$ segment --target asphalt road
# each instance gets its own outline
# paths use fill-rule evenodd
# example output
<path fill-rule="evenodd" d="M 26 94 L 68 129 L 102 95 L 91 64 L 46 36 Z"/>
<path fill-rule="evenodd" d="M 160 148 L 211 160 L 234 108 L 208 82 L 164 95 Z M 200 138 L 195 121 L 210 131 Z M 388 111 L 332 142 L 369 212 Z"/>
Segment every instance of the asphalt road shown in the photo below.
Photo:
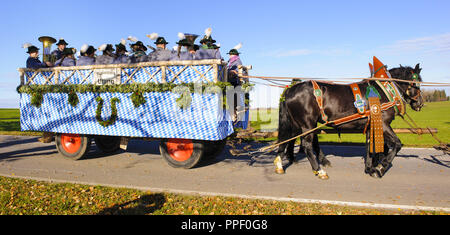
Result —
<path fill-rule="evenodd" d="M 60 182 L 67 182 L 133 188 L 158 192 L 186 193 L 190 194 L 234 196 L 275 200 L 327 203 L 356 206 L 409 209 L 443 210 L 450 213 L 450 156 L 433 149 L 404 148 L 395 159 L 392 167 L 382 179 L 375 179 L 363 173 L 364 163 L 362 156 L 366 153 L 363 146 L 321 146 L 333 166 L 326 169 L 331 179 L 324 181 L 314 176 L 309 163 L 303 154 L 298 156 L 299 162 L 288 167 L 285 175 L 274 174 L 273 155 L 262 155 L 254 157 L 235 157 L 230 154 L 227 147 L 223 153 L 214 160 L 190 170 L 171 168 L 159 154 L 158 141 L 149 142 L 138 140 L 130 141 L 127 152 L 121 151 L 111 155 L 103 155 L 93 143 L 87 159 L 76 161 L 69 160 L 59 156 L 54 144 L 44 144 L 37 142 L 37 137 L 13 136 L 0 136 L 0 175 L 5 176 Z"/>

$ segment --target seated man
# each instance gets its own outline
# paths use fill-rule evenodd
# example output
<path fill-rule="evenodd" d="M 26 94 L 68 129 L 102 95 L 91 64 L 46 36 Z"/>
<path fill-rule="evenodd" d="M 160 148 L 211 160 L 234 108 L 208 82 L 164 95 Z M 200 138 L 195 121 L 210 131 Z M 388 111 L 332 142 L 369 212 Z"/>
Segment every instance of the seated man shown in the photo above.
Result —
<path fill-rule="evenodd" d="M 63 52 L 63 57 L 55 62 L 55 66 L 64 66 L 62 67 L 71 66 L 75 66 L 76 64 L 76 62 L 74 56 L 76 49 L 74 48 L 65 48 Z"/>
<path fill-rule="evenodd" d="M 178 46 L 178 47 L 177 51 L 173 54 L 172 55 L 171 60 L 174 61 L 191 60 L 195 59 L 193 57 L 193 54 L 189 53 L 188 48 L 189 48 L 193 49 L 194 45 L 194 44 L 189 41 L 185 36 L 183 33 L 179 33 L 178 36 L 180 40 L 177 42 Z"/>
<path fill-rule="evenodd" d="M 199 42 L 203 45 L 202 46 L 197 52 L 195 56 L 196 60 L 209 59 L 222 59 L 222 58 L 218 49 L 221 48 L 217 46 L 213 43 L 216 43 L 216 40 L 213 39 L 211 35 L 212 34 L 212 30 L 213 29 L 209 28 L 205 30 L 205 35 L 201 41 Z"/>
<path fill-rule="evenodd" d="M 38 59 L 39 55 L 39 48 L 38 48 L 28 43 L 23 46 L 28 49 L 27 54 L 28 52 L 29 56 L 26 62 L 26 68 L 34 69 L 45 68 L 53 66 L 50 62 L 42 62 Z"/>
<path fill-rule="evenodd" d="M 130 63 L 130 59 L 127 55 L 126 52 L 128 52 L 126 48 L 126 40 L 122 39 L 120 43 L 115 45 L 116 49 L 116 57 L 113 61 L 113 64 L 126 64 Z"/>
<path fill-rule="evenodd" d="M 84 44 L 81 49 L 80 51 L 81 55 L 76 63 L 77 66 L 92 65 L 96 64 L 95 63 L 95 54 L 96 50 L 93 46 L 89 46 L 86 44 Z"/>
<path fill-rule="evenodd" d="M 199 60 L 208 59 L 222 59 L 222 58 L 220 54 L 219 47 L 211 42 L 208 42 L 206 47 L 204 46 L 197 51 L 195 55 L 195 59 Z"/>
<path fill-rule="evenodd" d="M 147 47 L 140 41 L 135 42 L 137 43 L 131 44 L 132 51 L 133 49 L 133 53 L 131 56 L 131 63 L 137 63 L 144 62 L 148 59 L 147 58 L 145 51 L 147 51 Z"/>
<path fill-rule="evenodd" d="M 60 38 L 60 39 L 56 45 L 57 45 L 57 49 L 53 50 L 51 53 L 52 56 L 57 60 L 61 59 L 63 56 L 63 52 L 66 48 L 68 44 L 63 38 Z"/>
<path fill-rule="evenodd" d="M 115 55 L 113 54 L 114 50 L 112 44 L 102 44 L 98 49 L 103 52 L 103 54 L 97 57 L 96 60 L 95 64 L 97 65 L 112 64 L 115 58 Z"/>
<path fill-rule="evenodd" d="M 228 72 L 228 80 L 232 85 L 237 86 L 241 84 L 241 82 L 238 76 L 238 66 L 241 65 L 242 65 L 242 63 L 239 56 L 241 54 L 237 51 L 242 47 L 242 44 L 239 44 L 234 48 L 229 51 L 230 59 L 229 58 L 227 70 Z"/>
<path fill-rule="evenodd" d="M 172 51 L 166 49 L 166 45 L 168 44 L 165 39 L 164 37 L 158 37 L 155 42 L 156 46 L 156 50 L 152 52 L 148 55 L 148 61 L 169 61 L 172 56 Z"/>

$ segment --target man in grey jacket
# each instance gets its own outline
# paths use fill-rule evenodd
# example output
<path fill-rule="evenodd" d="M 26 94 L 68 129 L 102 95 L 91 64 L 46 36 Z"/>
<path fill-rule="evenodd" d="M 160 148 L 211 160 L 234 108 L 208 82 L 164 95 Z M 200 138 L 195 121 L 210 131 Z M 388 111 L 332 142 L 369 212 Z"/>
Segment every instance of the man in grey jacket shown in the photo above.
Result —
<path fill-rule="evenodd" d="M 114 51 L 112 44 L 104 44 L 99 47 L 99 51 L 103 51 L 103 55 L 98 56 L 96 59 L 96 65 L 112 64 L 115 57 L 113 53 Z"/>
<path fill-rule="evenodd" d="M 96 50 L 93 46 L 89 46 L 86 44 L 84 45 L 83 45 L 80 51 L 81 56 L 79 58 L 76 62 L 76 66 L 94 65 L 95 63 L 95 54 Z"/>
<path fill-rule="evenodd" d="M 172 56 L 173 56 L 173 52 L 169 50 L 166 49 L 166 47 L 168 43 L 165 39 L 164 37 L 158 37 L 155 42 L 156 46 L 156 50 L 152 52 L 148 55 L 148 61 L 169 61 Z"/>

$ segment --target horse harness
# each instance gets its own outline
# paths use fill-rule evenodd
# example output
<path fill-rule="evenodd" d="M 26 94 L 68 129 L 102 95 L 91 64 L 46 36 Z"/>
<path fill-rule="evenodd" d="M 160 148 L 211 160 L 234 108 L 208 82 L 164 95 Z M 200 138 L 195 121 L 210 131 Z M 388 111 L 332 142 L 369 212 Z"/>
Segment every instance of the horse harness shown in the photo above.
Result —
<path fill-rule="evenodd" d="M 369 134 L 370 148 L 370 153 L 379 153 L 384 151 L 383 123 L 382 122 L 382 112 L 394 107 L 396 114 L 402 115 L 406 112 L 401 95 L 394 83 L 389 81 L 384 82 L 376 81 L 376 84 L 381 88 L 390 101 L 386 103 L 380 103 L 380 96 L 374 87 L 369 86 L 366 95 L 369 104 L 367 106 L 357 82 L 349 85 L 352 91 L 354 98 L 354 105 L 357 110 L 357 113 L 332 121 L 329 121 L 327 116 L 324 111 L 323 102 L 323 92 L 317 81 L 311 80 L 313 86 L 315 98 L 322 116 L 322 120 L 326 122 L 326 124 L 332 124 L 339 125 L 367 117 L 368 121 L 364 133 Z M 370 123 L 370 129 L 367 133 L 367 127 Z"/>

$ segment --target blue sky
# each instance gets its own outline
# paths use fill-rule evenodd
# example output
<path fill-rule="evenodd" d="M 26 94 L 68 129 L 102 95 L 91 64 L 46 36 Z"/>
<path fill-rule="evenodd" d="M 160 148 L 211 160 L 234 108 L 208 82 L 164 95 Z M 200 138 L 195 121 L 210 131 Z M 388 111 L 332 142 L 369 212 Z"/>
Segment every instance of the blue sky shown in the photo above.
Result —
<path fill-rule="evenodd" d="M 97 47 L 104 43 L 118 43 L 120 39 L 132 35 L 150 45 L 149 39 L 144 35 L 156 32 L 165 37 L 171 48 L 177 40 L 177 32 L 195 33 L 201 35 L 208 26 L 213 28 L 213 36 L 222 46 L 221 51 L 224 58 L 228 60 L 227 51 L 240 42 L 244 43 L 241 57 L 244 64 L 253 65 L 251 74 L 266 76 L 291 76 L 336 78 L 343 77 L 365 77 L 369 75 L 368 64 L 374 54 L 391 68 L 400 64 L 413 66 L 419 62 L 423 68 L 422 76 L 425 81 L 450 82 L 450 0 L 406 1 L 281 1 L 233 1 L 91 1 L 49 1 L 4 1 L 0 10 L 0 23 L 2 31 L 0 50 L 3 54 L 0 59 L 0 108 L 18 107 L 19 97 L 15 90 L 19 82 L 17 68 L 25 66 L 27 55 L 21 45 L 26 42 L 42 47 L 36 38 L 47 35 L 57 38 L 63 37 L 73 47 L 79 48 L 85 43 L 91 44 Z M 280 89 L 257 85 L 252 100 L 253 107 L 277 107 Z"/>

